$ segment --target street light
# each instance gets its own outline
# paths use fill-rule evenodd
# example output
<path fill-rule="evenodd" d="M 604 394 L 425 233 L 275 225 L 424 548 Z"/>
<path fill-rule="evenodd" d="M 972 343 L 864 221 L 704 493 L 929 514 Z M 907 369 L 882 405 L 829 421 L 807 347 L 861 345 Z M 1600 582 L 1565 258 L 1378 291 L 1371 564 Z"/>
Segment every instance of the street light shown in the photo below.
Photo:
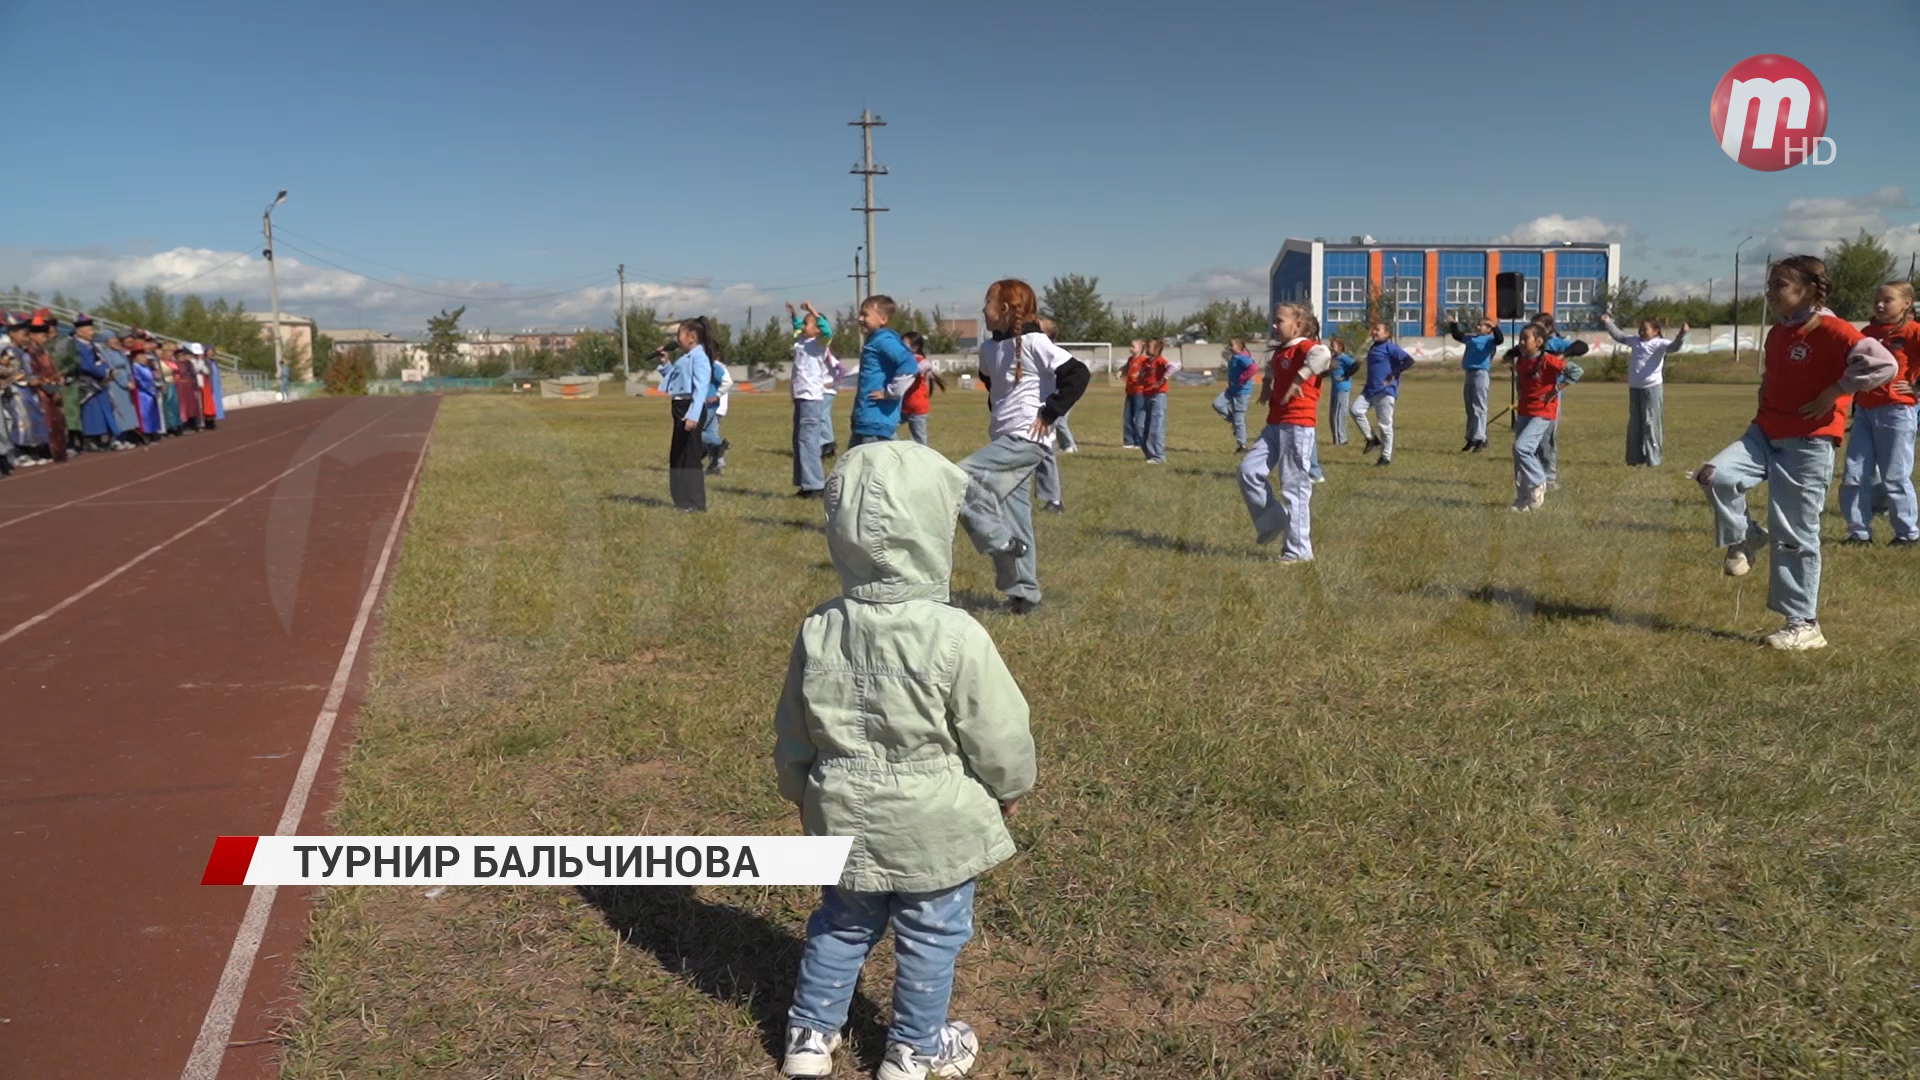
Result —
<path fill-rule="evenodd" d="M 290 400 L 290 385 L 289 374 L 282 356 L 281 325 L 281 315 L 277 295 L 277 270 L 274 259 L 271 214 L 274 208 L 286 201 L 288 192 L 282 188 L 263 213 L 263 230 L 266 242 L 264 254 L 269 266 L 271 304 L 273 309 L 272 333 L 276 370 L 280 383 L 282 401 Z"/>
<path fill-rule="evenodd" d="M 1737 364 L 1740 358 L 1740 315 L 1738 306 L 1740 298 L 1739 289 L 1739 270 L 1740 248 L 1753 239 L 1751 235 L 1736 245 L 1733 286 L 1733 339 L 1734 351 L 1733 362 Z"/>

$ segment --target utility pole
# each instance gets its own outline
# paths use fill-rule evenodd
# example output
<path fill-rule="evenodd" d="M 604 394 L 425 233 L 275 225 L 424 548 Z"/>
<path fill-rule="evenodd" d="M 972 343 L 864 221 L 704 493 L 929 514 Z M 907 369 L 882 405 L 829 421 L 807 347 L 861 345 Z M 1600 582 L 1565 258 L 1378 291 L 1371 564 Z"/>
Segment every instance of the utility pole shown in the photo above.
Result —
<path fill-rule="evenodd" d="M 269 267 L 271 304 L 273 311 L 272 335 L 274 350 L 276 376 L 280 383 L 282 402 L 291 400 L 289 372 L 282 355 L 281 315 L 277 297 L 277 269 L 274 257 L 271 218 L 272 210 L 287 199 L 287 191 L 282 189 L 263 213 L 263 228 L 266 244 L 264 255 Z"/>
<path fill-rule="evenodd" d="M 621 340 L 623 383 L 631 378 L 629 359 L 628 323 L 624 295 L 624 264 L 620 264 L 617 271 L 619 278 L 619 317 L 621 332 Z"/>
<path fill-rule="evenodd" d="M 1740 341 L 1741 319 L 1739 307 L 1740 297 L 1739 285 L 1740 249 L 1754 237 L 1750 236 L 1738 243 L 1734 255 L 1733 297 L 1732 301 L 1733 331 L 1733 363 L 1738 364 L 1740 357 Z"/>
<path fill-rule="evenodd" d="M 854 282 L 855 293 L 853 310 L 853 317 L 857 319 L 862 298 L 861 286 L 862 282 L 861 265 L 861 247 L 857 247 L 853 257 L 854 271 L 850 276 Z"/>
<path fill-rule="evenodd" d="M 864 205 L 853 210 L 865 214 L 866 263 L 865 295 L 876 295 L 874 268 L 874 213 L 887 212 L 887 208 L 874 206 L 873 176 L 888 174 L 888 168 L 883 165 L 875 165 L 873 159 L 872 128 L 885 125 L 884 121 L 863 107 L 862 117 L 848 125 L 861 127 L 863 132 L 863 163 L 856 164 L 850 173 L 864 177 Z"/>

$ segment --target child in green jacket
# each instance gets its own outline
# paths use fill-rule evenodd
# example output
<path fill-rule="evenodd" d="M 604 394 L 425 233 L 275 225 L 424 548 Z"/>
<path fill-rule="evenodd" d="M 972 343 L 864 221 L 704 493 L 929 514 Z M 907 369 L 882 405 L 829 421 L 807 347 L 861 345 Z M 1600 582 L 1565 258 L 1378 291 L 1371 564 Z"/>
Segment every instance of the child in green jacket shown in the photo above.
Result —
<path fill-rule="evenodd" d="M 798 632 L 776 718 L 775 761 L 782 795 L 799 806 L 806 834 L 855 838 L 839 885 L 827 887 L 811 919 L 790 1013 L 783 1072 L 790 1077 L 828 1076 L 863 962 L 890 923 L 897 939 L 894 1015 L 878 1080 L 965 1076 L 978 1055 L 978 1038 L 967 1024 L 947 1020 L 958 953 L 973 934 L 974 879 L 1016 851 L 1004 820 L 1035 782 L 1036 764 L 1025 699 L 984 627 L 949 601 L 954 527 L 969 476 L 937 452 L 910 440 L 867 443 L 844 453 L 824 492 L 829 550 L 845 592 L 813 611 Z"/>

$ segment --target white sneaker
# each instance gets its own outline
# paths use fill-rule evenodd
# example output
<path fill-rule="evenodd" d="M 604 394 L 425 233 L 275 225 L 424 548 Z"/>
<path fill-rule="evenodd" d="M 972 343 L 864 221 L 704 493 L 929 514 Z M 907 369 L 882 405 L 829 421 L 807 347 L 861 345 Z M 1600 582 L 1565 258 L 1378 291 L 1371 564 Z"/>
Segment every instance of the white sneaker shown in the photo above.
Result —
<path fill-rule="evenodd" d="M 1529 510 L 1538 510 L 1543 506 L 1545 501 L 1547 488 L 1539 488 L 1532 491 L 1529 504 Z M 1557 488 L 1557 484 L 1548 486 Z"/>
<path fill-rule="evenodd" d="M 1827 643 L 1817 622 L 1805 620 L 1789 620 L 1785 626 L 1764 639 L 1765 644 L 1777 650 L 1790 651 L 1803 651 L 1827 647 Z"/>
<path fill-rule="evenodd" d="M 979 1051 L 978 1038 L 969 1025 L 955 1020 L 940 1031 L 940 1052 L 932 1057 L 920 1054 L 912 1047 L 901 1043 L 890 1043 L 875 1075 L 876 1080 L 923 1080 L 928 1077 L 949 1078 L 964 1077 L 974 1065 Z"/>
<path fill-rule="evenodd" d="M 1770 544 L 1770 535 L 1764 530 L 1759 530 L 1746 540 L 1728 547 L 1724 567 L 1725 575 L 1737 577 L 1744 576 L 1751 571 L 1755 556 Z"/>
<path fill-rule="evenodd" d="M 782 1066 L 783 1075 L 790 1078 L 817 1078 L 829 1076 L 833 1069 L 832 1055 L 843 1039 L 839 1033 L 828 1034 L 798 1026 L 789 1026 L 786 1052 Z"/>

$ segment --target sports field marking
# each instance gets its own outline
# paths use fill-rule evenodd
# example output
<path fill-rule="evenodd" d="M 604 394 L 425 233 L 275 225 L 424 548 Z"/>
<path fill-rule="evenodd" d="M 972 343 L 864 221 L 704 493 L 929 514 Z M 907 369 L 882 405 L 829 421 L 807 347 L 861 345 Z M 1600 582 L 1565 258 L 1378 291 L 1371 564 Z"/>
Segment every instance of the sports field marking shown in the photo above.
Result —
<path fill-rule="evenodd" d="M 91 494 L 46 507 L 25 515 L 0 522 L 0 530 L 25 521 L 94 499 L 121 489 L 166 475 L 284 435 L 318 426 L 317 422 L 280 432 L 231 447 L 213 454 L 182 463 L 143 477 L 136 478 Z"/>
<path fill-rule="evenodd" d="M 321 764 L 384 577 L 431 442 L 431 430 L 424 433 L 419 454 L 396 511 L 380 555 L 362 597 L 356 617 L 326 697 L 314 725 L 300 766 L 274 835 L 291 835 L 296 833 Z M 251 976 L 278 886 L 255 886 L 211 1003 L 182 1074 L 182 1080 L 217 1080 L 245 988 Z"/>
<path fill-rule="evenodd" d="M 214 521 L 242 502 L 320 457 L 399 410 L 395 409 L 373 420 L 245 493 L 233 499 L 208 515 L 154 545 L 60 602 L 0 634 L 0 645 L 73 605 L 185 536 Z"/>

